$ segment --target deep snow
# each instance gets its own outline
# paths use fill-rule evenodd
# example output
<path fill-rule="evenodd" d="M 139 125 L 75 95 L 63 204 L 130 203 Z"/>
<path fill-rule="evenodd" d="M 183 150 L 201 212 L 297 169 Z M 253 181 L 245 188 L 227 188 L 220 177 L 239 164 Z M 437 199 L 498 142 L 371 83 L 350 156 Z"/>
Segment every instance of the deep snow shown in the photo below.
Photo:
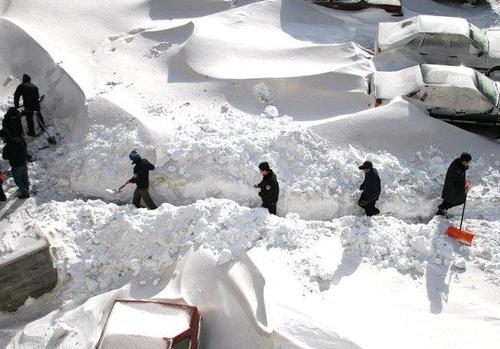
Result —
<path fill-rule="evenodd" d="M 1 314 L 0 346 L 10 348 L 89 348 L 97 343 L 113 299 L 126 297 L 182 299 L 199 307 L 204 318 L 202 343 L 207 348 L 435 348 L 495 348 L 499 340 L 500 224 L 499 215 L 500 151 L 499 144 L 433 119 L 423 111 L 401 99 L 374 110 L 366 81 L 375 68 L 393 70 L 395 57 L 377 57 L 374 64 L 360 45 L 371 48 L 377 22 L 401 20 L 377 9 L 354 12 L 331 11 L 299 0 L 237 1 L 97 1 L 11 1 L 0 4 L 0 54 L 1 108 L 6 111 L 20 74 L 29 72 L 47 97 L 43 111 L 51 120 L 51 131 L 61 134 L 59 146 L 38 150 L 46 142 L 40 138 L 29 145 L 39 159 L 29 169 L 37 195 L 23 203 L 11 198 L 0 210 L 2 231 L 1 253 L 16 251 L 20 236 L 47 235 L 61 279 L 56 290 L 36 300 L 30 300 L 14 314 Z M 474 156 L 469 174 L 475 186 L 469 194 L 466 227 L 478 234 L 471 248 L 460 246 L 443 235 L 449 221 L 434 216 L 447 166 L 464 149 Z M 104 190 L 117 187 L 132 175 L 127 153 L 135 147 L 158 167 L 151 176 L 153 198 L 163 206 L 152 212 L 130 206 L 132 187 L 115 196 Z M 495 24 L 499 17 L 486 6 L 473 7 L 427 1 L 406 1 L 405 18 L 419 13 L 464 16 L 484 28 Z M 382 177 L 381 216 L 366 219 L 356 205 L 362 176 L 357 166 L 368 157 L 374 162 Z M 253 184 L 260 180 L 256 165 L 266 159 L 277 172 L 281 188 L 278 217 L 270 216 L 261 208 Z M 451 224 L 459 223 L 460 208 L 454 208 Z M 395 63 L 415 65 L 412 56 Z M 14 195 L 13 182 L 8 180 L 8 195 Z"/>

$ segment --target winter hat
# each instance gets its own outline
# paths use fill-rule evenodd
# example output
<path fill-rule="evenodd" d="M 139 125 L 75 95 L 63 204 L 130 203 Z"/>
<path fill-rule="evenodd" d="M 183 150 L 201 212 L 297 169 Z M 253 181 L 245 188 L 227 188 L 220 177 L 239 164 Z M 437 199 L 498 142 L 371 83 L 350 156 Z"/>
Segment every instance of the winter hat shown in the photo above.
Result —
<path fill-rule="evenodd" d="M 17 116 L 18 114 L 17 109 L 14 107 L 10 107 L 8 110 L 6 115 L 13 118 Z"/>
<path fill-rule="evenodd" d="M 370 171 L 373 167 L 373 165 L 371 161 L 366 161 L 360 166 L 359 167 L 360 170 L 366 169 L 370 169 Z"/>
<path fill-rule="evenodd" d="M 268 163 L 269 162 L 263 162 L 258 165 L 260 166 L 258 166 L 260 170 L 265 171 L 270 171 L 270 167 Z"/>
<path fill-rule="evenodd" d="M 31 82 L 31 77 L 29 75 L 25 74 L 24 74 L 22 78 L 23 82 L 23 83 L 30 82 Z"/>
<path fill-rule="evenodd" d="M 135 149 L 131 151 L 129 155 L 130 160 L 134 161 L 133 162 L 141 160 L 141 157 L 137 151 L 137 149 L 136 151 Z"/>
<path fill-rule="evenodd" d="M 460 157 L 460 161 L 470 162 L 472 159 L 471 155 L 469 153 L 465 152 L 463 153 L 462 153 Z"/>

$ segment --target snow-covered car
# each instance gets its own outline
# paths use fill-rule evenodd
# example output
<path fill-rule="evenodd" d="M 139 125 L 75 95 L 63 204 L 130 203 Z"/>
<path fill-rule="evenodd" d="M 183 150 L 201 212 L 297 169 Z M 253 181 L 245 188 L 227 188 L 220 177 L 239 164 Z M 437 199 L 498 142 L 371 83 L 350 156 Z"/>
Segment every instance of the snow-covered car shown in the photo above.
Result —
<path fill-rule="evenodd" d="M 402 14 L 402 6 L 400 0 L 312 0 L 313 3 L 326 7 L 336 9 L 351 11 L 356 11 L 368 8 L 380 8 L 390 13 L 398 14 Z"/>
<path fill-rule="evenodd" d="M 160 300 L 116 300 L 110 312 L 98 345 L 98 349 L 135 349 L 139 348 L 144 349 L 154 348 L 171 349 L 199 349 L 199 339 L 201 318 L 198 309 L 193 306 L 168 302 Z"/>
<path fill-rule="evenodd" d="M 427 64 L 462 65 L 482 71 L 491 73 L 500 69 L 500 29 L 494 29 L 482 30 L 464 18 L 421 15 L 398 22 L 385 22 L 379 23 L 374 45 L 375 55 L 395 49 L 404 47 L 416 52 L 423 58 Z"/>
<path fill-rule="evenodd" d="M 459 67 L 439 65 L 422 64 L 394 72 L 378 72 L 374 73 L 371 83 L 370 89 L 376 100 L 376 105 L 383 104 L 398 96 L 403 96 L 428 110 L 431 116 L 455 123 L 472 123 L 486 125 L 500 125 L 500 83 L 493 81 L 476 70 L 466 67 Z"/>

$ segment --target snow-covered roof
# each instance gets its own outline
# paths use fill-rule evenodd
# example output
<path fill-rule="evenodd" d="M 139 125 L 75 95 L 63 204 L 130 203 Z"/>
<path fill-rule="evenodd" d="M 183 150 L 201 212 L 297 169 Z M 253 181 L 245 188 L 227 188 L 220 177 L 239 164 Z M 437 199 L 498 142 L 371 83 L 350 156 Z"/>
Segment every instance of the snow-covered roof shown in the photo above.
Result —
<path fill-rule="evenodd" d="M 469 22 L 466 19 L 457 17 L 434 16 L 426 15 L 421 15 L 416 17 L 418 25 L 419 31 L 427 33 L 441 33 L 456 34 L 460 35 L 469 36 L 470 32 Z"/>
<path fill-rule="evenodd" d="M 379 24 L 378 33 L 377 44 L 380 49 L 386 50 L 395 46 L 401 46 L 411 41 L 420 33 L 442 33 L 462 35 L 469 37 L 470 33 L 470 29 L 468 21 L 462 18 L 440 16 L 420 15 L 398 22 L 383 22 Z"/>
<path fill-rule="evenodd" d="M 421 67 L 422 76 L 425 84 L 454 86 L 461 88 L 468 88 L 477 89 L 477 79 L 475 70 L 471 68 L 460 66 L 448 66 L 442 65 L 422 64 Z"/>
<path fill-rule="evenodd" d="M 114 348 L 129 349 L 141 347 L 156 348 L 165 348 L 165 343 L 164 338 L 172 338 L 183 332 L 189 328 L 191 315 L 187 310 L 180 307 L 172 306 L 160 303 L 148 302 L 121 302 L 119 301 L 114 304 L 106 325 L 101 342 L 100 349 Z"/>

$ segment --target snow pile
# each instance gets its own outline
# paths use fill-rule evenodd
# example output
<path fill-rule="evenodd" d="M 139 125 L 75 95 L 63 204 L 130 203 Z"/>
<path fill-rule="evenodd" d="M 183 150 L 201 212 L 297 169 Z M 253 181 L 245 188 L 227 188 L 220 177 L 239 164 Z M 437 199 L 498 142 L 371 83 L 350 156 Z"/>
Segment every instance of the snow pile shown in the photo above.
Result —
<path fill-rule="evenodd" d="M 192 38 L 185 47 L 187 63 L 198 73 L 221 79 L 275 78 L 312 75 L 348 69 L 350 73 L 364 75 L 368 74 L 372 67 L 368 54 L 353 43 L 330 45 L 319 45 L 309 44 L 292 38 L 281 30 L 281 21 L 282 1 L 262 1 L 247 6 L 247 11 L 243 12 L 239 8 L 227 11 L 201 19 L 197 23 L 197 29 Z M 217 33 L 224 33 L 223 37 Z M 335 60 L 330 59 L 335 56 Z"/>

